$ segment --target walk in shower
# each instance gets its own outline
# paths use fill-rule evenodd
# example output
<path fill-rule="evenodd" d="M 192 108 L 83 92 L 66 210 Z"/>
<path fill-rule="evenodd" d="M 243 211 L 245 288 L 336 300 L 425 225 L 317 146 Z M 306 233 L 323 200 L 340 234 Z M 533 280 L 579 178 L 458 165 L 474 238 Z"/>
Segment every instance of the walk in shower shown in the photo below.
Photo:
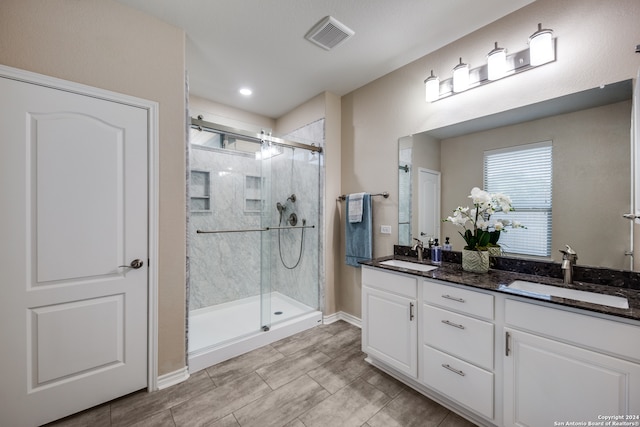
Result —
<path fill-rule="evenodd" d="M 193 372 L 321 323 L 319 278 L 321 209 L 320 180 L 322 163 L 321 140 L 313 144 L 271 137 L 266 131 L 252 133 L 207 122 L 200 118 L 192 119 L 189 156 L 189 224 L 188 237 L 189 259 L 189 368 Z M 305 132 L 323 133 L 323 127 L 317 123 Z"/>

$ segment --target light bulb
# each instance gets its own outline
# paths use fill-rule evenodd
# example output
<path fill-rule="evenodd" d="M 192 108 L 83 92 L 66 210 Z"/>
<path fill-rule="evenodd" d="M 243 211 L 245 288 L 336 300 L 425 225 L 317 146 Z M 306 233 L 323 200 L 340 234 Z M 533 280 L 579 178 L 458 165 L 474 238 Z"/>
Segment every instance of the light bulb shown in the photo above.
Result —
<path fill-rule="evenodd" d="M 506 49 L 498 47 L 497 41 L 493 50 L 488 53 L 487 57 L 488 79 L 491 80 L 496 80 L 501 78 L 505 76 L 507 67 L 506 62 Z"/>
<path fill-rule="evenodd" d="M 460 57 L 460 62 L 453 70 L 453 92 L 461 92 L 467 90 L 469 86 L 469 65 L 462 62 L 462 60 Z"/>
<path fill-rule="evenodd" d="M 553 31 L 549 29 L 542 29 L 540 22 L 538 25 L 538 30 L 529 37 L 530 65 L 533 66 L 541 65 L 554 60 L 555 59 L 555 55 L 553 43 Z"/>
<path fill-rule="evenodd" d="M 433 70 L 431 70 L 431 75 L 424 81 L 425 85 L 426 95 L 426 102 L 433 102 L 439 98 L 440 84 L 439 78 L 433 74 Z"/>

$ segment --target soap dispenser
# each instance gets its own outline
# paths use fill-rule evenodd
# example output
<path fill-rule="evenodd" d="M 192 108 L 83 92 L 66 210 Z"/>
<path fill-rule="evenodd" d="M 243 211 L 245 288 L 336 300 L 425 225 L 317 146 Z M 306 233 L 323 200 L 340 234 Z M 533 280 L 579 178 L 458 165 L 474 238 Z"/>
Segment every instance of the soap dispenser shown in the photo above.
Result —
<path fill-rule="evenodd" d="M 452 250 L 452 246 L 449 241 L 449 237 L 445 237 L 445 242 L 443 246 L 443 250 L 447 251 L 451 251 Z"/>
<path fill-rule="evenodd" d="M 442 248 L 443 247 L 439 246 L 438 239 L 435 239 L 433 246 L 431 248 L 431 262 L 434 264 L 438 264 L 438 265 L 442 263 Z"/>

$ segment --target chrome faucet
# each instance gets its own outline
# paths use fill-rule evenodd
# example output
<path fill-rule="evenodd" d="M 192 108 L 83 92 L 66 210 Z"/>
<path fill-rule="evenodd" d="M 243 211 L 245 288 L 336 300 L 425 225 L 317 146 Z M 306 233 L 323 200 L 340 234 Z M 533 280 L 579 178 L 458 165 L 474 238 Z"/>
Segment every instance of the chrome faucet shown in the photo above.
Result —
<path fill-rule="evenodd" d="M 424 261 L 423 260 L 423 252 L 424 246 L 422 241 L 416 238 L 412 238 L 417 242 L 412 248 L 412 250 L 417 250 L 417 260 L 420 262 Z"/>
<path fill-rule="evenodd" d="M 566 250 L 559 250 L 563 255 L 563 259 L 561 267 L 563 271 L 564 275 L 564 284 L 573 284 L 573 267 L 577 260 L 577 255 L 575 251 L 568 245 L 566 245 Z"/>

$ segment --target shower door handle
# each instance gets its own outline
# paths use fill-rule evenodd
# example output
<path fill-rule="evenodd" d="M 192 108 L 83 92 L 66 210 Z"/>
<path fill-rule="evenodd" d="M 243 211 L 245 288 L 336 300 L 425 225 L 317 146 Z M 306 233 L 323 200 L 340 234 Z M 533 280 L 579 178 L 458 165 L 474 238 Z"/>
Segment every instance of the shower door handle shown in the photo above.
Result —
<path fill-rule="evenodd" d="M 125 265 L 117 266 L 120 268 L 127 268 L 138 269 L 142 267 L 143 265 L 143 261 L 139 259 L 133 259 L 135 260 L 131 261 L 130 265 Z"/>

